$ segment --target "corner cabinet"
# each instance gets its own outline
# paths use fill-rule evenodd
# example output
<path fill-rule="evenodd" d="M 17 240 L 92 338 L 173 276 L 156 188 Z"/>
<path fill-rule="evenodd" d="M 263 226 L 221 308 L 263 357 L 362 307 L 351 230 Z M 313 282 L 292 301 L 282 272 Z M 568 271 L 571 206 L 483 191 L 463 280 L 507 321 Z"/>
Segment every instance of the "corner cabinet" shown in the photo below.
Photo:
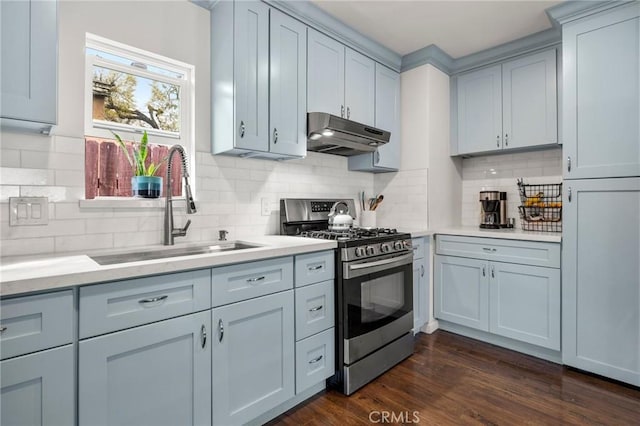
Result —
<path fill-rule="evenodd" d="M 2 126 L 13 127 L 46 133 L 57 123 L 57 3 L 53 0 L 37 1 L 0 1 L 1 36 L 0 109 L 0 122 Z"/>
<path fill-rule="evenodd" d="M 474 337 L 487 337 L 493 335 L 555 351 L 560 351 L 560 308 L 561 302 L 560 279 L 560 244 L 442 235 L 437 237 L 434 276 L 435 317 L 440 320 L 440 327 L 447 330 L 450 323 L 464 328 L 453 327 L 450 331 L 473 329 L 488 333 Z M 501 344 L 504 340 L 491 343 Z"/>
<path fill-rule="evenodd" d="M 349 170 L 358 171 L 384 172 L 397 171 L 400 165 L 400 74 L 376 63 L 375 68 L 375 127 L 391 132 L 391 138 L 388 143 L 377 148 L 376 152 L 349 157 Z"/>
<path fill-rule="evenodd" d="M 635 385 L 640 387 L 640 271 L 638 265 L 640 252 L 640 178 L 617 178 L 570 181 L 565 181 L 566 193 L 563 205 L 564 214 L 563 245 L 563 300 L 562 304 L 563 346 L 563 363 L 575 367 Z"/>
<path fill-rule="evenodd" d="M 264 3 L 255 1 L 224 1 L 216 3 L 211 12 L 212 136 L 212 150 L 214 154 L 222 154 L 279 159 L 303 157 L 306 153 L 306 25 L 270 7 Z"/>
<path fill-rule="evenodd" d="M 501 64 L 462 74 L 456 77 L 457 85 L 455 89 L 456 115 L 457 152 L 451 155 L 473 154 L 503 150 L 558 144 L 557 103 L 557 87 L 556 48 L 512 60 Z"/>
<path fill-rule="evenodd" d="M 632 2 L 595 15 L 586 17 L 563 25 L 563 62 L 564 66 L 563 89 L 564 179 L 640 176 L 640 128 L 638 124 L 640 115 L 640 3 Z"/>
<path fill-rule="evenodd" d="M 212 409 L 213 413 L 213 424 L 220 425 L 243 424 L 292 398 L 295 392 L 295 372 L 294 297 L 293 289 L 286 291 L 215 308 L 212 314 L 214 327 L 212 359 L 213 389 Z"/>

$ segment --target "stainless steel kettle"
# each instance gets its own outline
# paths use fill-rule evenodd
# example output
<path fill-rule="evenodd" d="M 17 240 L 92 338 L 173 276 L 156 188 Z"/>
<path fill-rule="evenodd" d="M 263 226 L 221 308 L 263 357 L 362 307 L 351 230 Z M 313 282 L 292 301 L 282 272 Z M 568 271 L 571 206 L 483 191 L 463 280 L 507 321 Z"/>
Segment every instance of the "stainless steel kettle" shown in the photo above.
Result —
<path fill-rule="evenodd" d="M 348 231 L 353 225 L 354 218 L 349 213 L 349 206 L 343 201 L 338 201 L 332 206 L 328 215 L 329 231 Z"/>

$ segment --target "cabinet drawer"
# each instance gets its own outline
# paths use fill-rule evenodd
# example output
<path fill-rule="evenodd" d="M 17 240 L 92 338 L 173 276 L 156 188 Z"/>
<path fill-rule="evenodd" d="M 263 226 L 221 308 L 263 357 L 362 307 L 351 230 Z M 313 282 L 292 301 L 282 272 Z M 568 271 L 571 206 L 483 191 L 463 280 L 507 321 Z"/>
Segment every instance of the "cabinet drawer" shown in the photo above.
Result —
<path fill-rule="evenodd" d="M 314 335 L 296 343 L 296 395 L 332 376 L 335 372 L 334 335 L 334 328 L 330 328 L 324 332 Z"/>
<path fill-rule="evenodd" d="M 425 242 L 425 238 L 413 238 L 412 241 L 412 247 L 414 255 L 414 260 L 421 259 L 425 257 L 426 246 Z"/>
<path fill-rule="evenodd" d="M 323 251 L 325 252 L 313 253 L 295 256 L 295 286 L 299 287 L 318 282 L 334 279 L 335 275 L 334 258 L 334 251 Z"/>
<path fill-rule="evenodd" d="M 560 244 L 550 243 L 490 238 L 467 237 L 444 235 L 438 235 L 436 239 L 436 250 L 437 254 L 481 259 L 511 263 L 525 264 L 556 268 L 560 268 Z"/>
<path fill-rule="evenodd" d="M 300 340 L 334 326 L 334 280 L 329 280 L 324 282 L 296 289 L 295 294 L 296 334 L 296 340 Z"/>
<path fill-rule="evenodd" d="M 72 318 L 74 313 L 72 292 L 70 290 L 60 292 L 2 300 L 0 306 L 0 358 L 4 359 L 57 346 L 72 342 Z"/>
<path fill-rule="evenodd" d="M 238 264 L 212 269 L 212 303 L 214 307 L 269 294 L 293 288 L 293 257 L 286 257 L 248 263 Z"/>
<path fill-rule="evenodd" d="M 211 273 L 209 269 L 162 275 L 80 287 L 80 307 L 79 311 L 80 339 L 182 315 L 210 308 L 210 293 Z"/>

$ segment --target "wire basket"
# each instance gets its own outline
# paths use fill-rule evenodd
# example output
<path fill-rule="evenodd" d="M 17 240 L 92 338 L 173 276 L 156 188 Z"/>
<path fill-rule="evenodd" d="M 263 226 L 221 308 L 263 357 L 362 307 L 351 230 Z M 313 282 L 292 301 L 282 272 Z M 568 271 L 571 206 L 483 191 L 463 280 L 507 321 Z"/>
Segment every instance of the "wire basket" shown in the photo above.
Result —
<path fill-rule="evenodd" d="M 562 232 L 562 183 L 556 184 L 524 184 L 523 179 L 518 179 L 518 186 L 521 203 L 519 207 L 520 216 L 523 230 L 527 231 Z"/>

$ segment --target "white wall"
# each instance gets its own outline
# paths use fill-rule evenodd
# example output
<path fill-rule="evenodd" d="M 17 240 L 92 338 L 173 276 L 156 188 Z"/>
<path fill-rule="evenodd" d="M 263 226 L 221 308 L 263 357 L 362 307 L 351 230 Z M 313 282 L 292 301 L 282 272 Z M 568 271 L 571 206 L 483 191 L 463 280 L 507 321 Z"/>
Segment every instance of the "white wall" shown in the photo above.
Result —
<path fill-rule="evenodd" d="M 346 157 L 310 153 L 306 159 L 286 162 L 243 159 L 210 155 L 210 97 L 209 70 L 210 50 L 209 11 L 185 1 L 59 1 L 59 75 L 58 126 L 53 137 L 6 132 L 0 133 L 0 252 L 2 256 L 80 251 L 92 249 L 121 248 L 161 243 L 162 209 L 79 208 L 79 202 L 84 196 L 84 53 L 85 31 L 195 65 L 196 96 L 195 101 L 196 176 L 198 213 L 189 217 L 193 222 L 187 237 L 175 241 L 195 241 L 216 239 L 218 229 L 229 229 L 231 238 L 277 233 L 278 223 L 277 200 L 282 197 L 356 197 L 359 191 L 373 192 L 373 176 L 367 173 L 348 172 Z M 8 223 L 8 196 L 49 196 L 49 225 L 10 227 Z M 263 198 L 270 202 L 272 213 L 262 217 L 260 207 Z M 186 218 L 177 217 L 178 226 Z"/>

